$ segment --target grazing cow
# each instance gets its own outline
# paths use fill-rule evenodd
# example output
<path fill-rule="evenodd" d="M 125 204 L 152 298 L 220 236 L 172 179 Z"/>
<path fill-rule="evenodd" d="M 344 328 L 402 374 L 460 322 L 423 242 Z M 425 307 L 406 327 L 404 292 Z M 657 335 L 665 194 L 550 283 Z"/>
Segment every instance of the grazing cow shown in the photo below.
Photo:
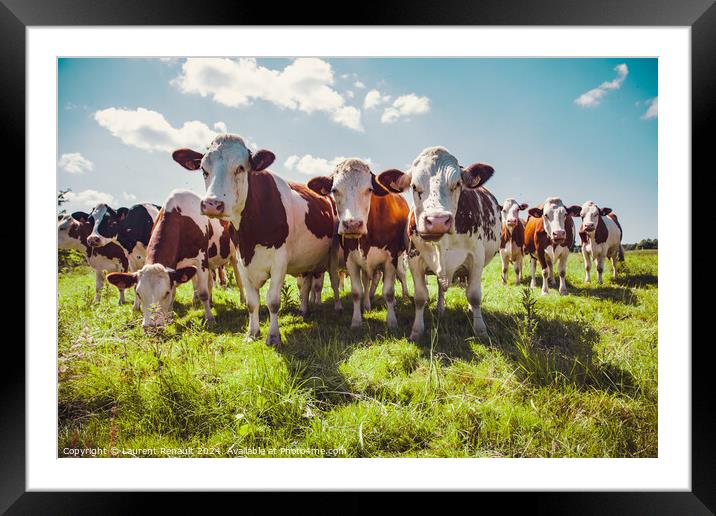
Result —
<path fill-rule="evenodd" d="M 554 266 L 557 261 L 560 279 L 559 294 L 567 295 L 566 280 L 566 268 L 570 250 L 574 244 L 575 233 L 574 228 L 573 216 L 578 216 L 581 208 L 575 205 L 567 208 L 559 197 L 549 197 L 542 205 L 528 209 L 529 216 L 525 226 L 525 252 L 529 253 L 531 258 L 531 287 L 536 287 L 536 261 L 539 260 L 542 273 L 542 295 L 548 294 L 548 283 L 554 284 Z"/>
<path fill-rule="evenodd" d="M 519 211 L 527 209 L 528 204 L 519 204 L 514 198 L 507 198 L 503 204 L 501 213 L 502 225 L 500 243 L 500 253 L 502 264 L 502 283 L 507 284 L 508 271 L 510 263 L 514 263 L 514 270 L 516 275 L 515 284 L 519 287 L 522 277 L 522 270 L 524 251 L 524 223 L 519 216 Z"/>
<path fill-rule="evenodd" d="M 402 196 L 392 196 L 388 190 L 378 183 L 368 164 L 358 159 L 346 159 L 337 164 L 331 176 L 321 176 L 311 179 L 308 183 L 309 188 L 321 195 L 333 197 L 338 213 L 338 234 L 340 238 L 340 247 L 351 281 L 353 305 L 352 329 L 362 325 L 361 300 L 365 309 L 370 309 L 370 284 L 364 285 L 362 278 L 374 281 L 377 273 L 383 270 L 383 295 L 388 306 L 387 323 L 390 328 L 397 327 L 395 308 L 394 284 L 398 268 L 406 249 L 405 234 L 409 210 L 408 204 Z"/>
<path fill-rule="evenodd" d="M 259 289 L 271 277 L 267 298 L 270 320 L 267 344 L 281 345 L 278 317 L 281 299 L 280 295 L 286 273 L 295 276 L 330 270 L 336 311 L 341 309 L 338 287 L 337 256 L 333 243 L 337 225 L 334 207 L 328 199 L 315 193 L 304 184 L 290 183 L 265 170 L 275 159 L 274 153 L 266 150 L 251 152 L 239 135 L 224 134 L 214 138 L 205 154 L 188 149 L 179 149 L 173 153 L 173 159 L 189 170 L 201 170 L 205 180 L 206 194 L 201 203 L 202 211 L 207 216 L 231 221 L 237 230 L 240 259 L 239 268 L 249 311 L 249 337 L 256 337 L 260 334 L 259 323 Z M 308 308 L 308 288 L 304 287 L 301 293 L 301 310 L 306 315 Z M 305 282 L 310 288 L 311 282 Z"/>
<path fill-rule="evenodd" d="M 378 176 L 378 182 L 393 193 L 400 193 L 412 187 L 414 205 L 410 212 L 407 232 L 410 241 L 409 264 L 414 283 L 415 319 L 410 338 L 415 340 L 424 333 L 423 311 L 428 298 L 425 274 L 430 271 L 437 275 L 439 288 L 444 292 L 454 280 L 455 274 L 464 269 L 468 275 L 466 293 L 473 317 L 473 329 L 477 335 L 486 335 L 486 329 L 481 310 L 481 281 L 483 268 L 497 253 L 499 246 L 500 220 L 500 208 L 494 196 L 483 187 L 495 171 L 490 165 L 478 163 L 465 167 L 459 165 L 456 158 L 443 147 L 432 147 L 422 151 L 414 161 L 409 171 L 405 173 L 398 170 L 385 171 Z"/>
<path fill-rule="evenodd" d="M 136 204 L 129 208 L 123 207 L 115 210 L 103 203 L 96 206 L 89 215 L 83 212 L 75 212 L 72 216 L 78 220 L 89 220 L 92 224 L 92 230 L 86 239 L 89 246 L 100 247 L 112 242 L 120 245 L 126 252 L 129 262 L 129 271 L 136 271 L 144 265 L 146 250 L 160 207 L 150 203 Z"/>
<path fill-rule="evenodd" d="M 592 201 L 587 201 L 581 208 L 580 216 L 582 221 L 579 233 L 582 244 L 582 253 L 584 258 L 585 272 L 585 282 L 590 283 L 590 272 L 592 260 L 596 262 L 598 277 L 598 284 L 603 284 L 604 259 L 608 258 L 612 261 L 613 271 L 613 277 L 617 277 L 617 262 L 624 259 L 624 251 L 621 243 L 623 232 L 616 216 L 610 208 L 600 208 Z"/>
<path fill-rule="evenodd" d="M 104 272 L 126 272 L 129 268 L 129 262 L 126 252 L 118 243 L 110 242 L 105 245 L 96 247 L 88 244 L 87 239 L 92 230 L 92 223 L 87 219 L 78 220 L 70 215 L 65 215 L 58 221 L 58 249 L 75 249 L 84 253 L 88 263 L 95 271 L 95 280 L 96 294 L 93 302 L 99 302 L 104 282 Z M 119 289 L 119 305 L 125 303 L 124 289 Z"/>
<path fill-rule="evenodd" d="M 167 322 L 171 313 L 177 285 L 193 279 L 194 287 L 194 296 L 203 302 L 207 322 L 214 322 L 210 304 L 213 281 L 213 270 L 228 264 L 236 267 L 236 251 L 231 238 L 232 229 L 230 224 L 209 218 L 201 213 L 201 198 L 195 193 L 185 190 L 175 190 L 169 196 L 160 212 L 148 245 L 145 265 L 136 272 L 108 274 L 107 280 L 119 288 L 127 288 L 136 284 L 137 297 L 140 301 L 143 314 L 143 327 L 161 326 Z"/>

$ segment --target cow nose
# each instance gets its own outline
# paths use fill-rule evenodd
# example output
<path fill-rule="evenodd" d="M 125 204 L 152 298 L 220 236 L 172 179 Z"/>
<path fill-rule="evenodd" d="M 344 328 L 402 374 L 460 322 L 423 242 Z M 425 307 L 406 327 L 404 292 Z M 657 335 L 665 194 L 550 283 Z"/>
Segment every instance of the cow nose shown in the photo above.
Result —
<path fill-rule="evenodd" d="M 517 224 L 517 219 L 508 219 L 507 222 L 508 225 L 511 226 L 516 226 Z"/>
<path fill-rule="evenodd" d="M 219 216 L 223 214 L 225 206 L 224 202 L 216 199 L 207 198 L 201 201 L 200 205 L 201 211 L 204 215 L 210 216 Z"/>
<path fill-rule="evenodd" d="M 87 238 L 87 243 L 91 246 L 95 247 L 99 245 L 100 243 L 100 238 L 96 236 L 91 236 Z"/>
<path fill-rule="evenodd" d="M 586 224 L 585 223 L 584 228 L 586 231 L 590 231 L 594 230 L 594 224 Z"/>
<path fill-rule="evenodd" d="M 556 230 L 552 232 L 553 238 L 556 240 L 560 240 L 565 238 L 566 236 L 566 231 L 564 230 Z"/>
<path fill-rule="evenodd" d="M 349 233 L 353 232 L 357 232 L 361 230 L 363 226 L 363 221 L 356 219 L 348 219 L 343 221 L 344 231 Z"/>
<path fill-rule="evenodd" d="M 449 215 L 443 215 L 439 216 L 425 216 L 425 223 L 427 232 L 432 233 L 445 233 L 449 231 L 452 225 L 452 217 Z"/>

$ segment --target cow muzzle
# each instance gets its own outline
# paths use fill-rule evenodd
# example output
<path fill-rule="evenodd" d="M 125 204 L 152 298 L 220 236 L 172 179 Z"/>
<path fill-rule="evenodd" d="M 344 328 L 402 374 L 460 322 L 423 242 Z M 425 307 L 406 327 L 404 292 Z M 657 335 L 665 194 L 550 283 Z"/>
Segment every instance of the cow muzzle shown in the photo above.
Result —
<path fill-rule="evenodd" d="M 563 243 L 566 239 L 566 231 L 564 230 L 556 230 L 552 232 L 552 240 L 556 243 L 558 244 Z"/>
<path fill-rule="evenodd" d="M 591 232 L 595 230 L 595 225 L 593 224 L 584 224 L 583 227 L 584 231 L 589 232 Z"/>
<path fill-rule="evenodd" d="M 359 238 L 365 234 L 365 225 L 362 220 L 354 219 L 348 219 L 342 221 L 340 234 L 345 238 Z"/>
<path fill-rule="evenodd" d="M 443 235 L 451 231 L 453 224 L 453 217 L 450 215 L 431 215 L 424 217 L 424 230 L 419 233 L 422 238 L 429 241 L 439 240 Z"/>
<path fill-rule="evenodd" d="M 223 201 L 216 199 L 207 198 L 201 201 L 200 206 L 202 214 L 211 217 L 221 217 L 224 215 L 225 205 Z"/>
<path fill-rule="evenodd" d="M 92 235 L 87 238 L 87 243 L 92 247 L 99 247 L 101 244 L 101 238 L 97 236 Z"/>
<path fill-rule="evenodd" d="M 508 227 L 512 227 L 513 228 L 517 226 L 517 219 L 508 219 L 506 223 Z"/>

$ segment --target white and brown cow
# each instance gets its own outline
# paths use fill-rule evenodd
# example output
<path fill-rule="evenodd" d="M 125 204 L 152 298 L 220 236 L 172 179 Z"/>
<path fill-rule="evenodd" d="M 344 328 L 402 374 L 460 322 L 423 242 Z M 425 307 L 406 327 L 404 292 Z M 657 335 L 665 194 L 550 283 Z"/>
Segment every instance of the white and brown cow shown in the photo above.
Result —
<path fill-rule="evenodd" d="M 548 197 L 542 205 L 528 209 L 529 216 L 525 226 L 525 252 L 529 253 L 531 258 L 531 287 L 536 287 L 536 263 L 539 259 L 542 273 L 542 294 L 546 295 L 549 291 L 549 284 L 555 284 L 554 267 L 557 262 L 560 279 L 559 294 L 567 295 L 566 280 L 566 267 L 570 251 L 574 244 L 575 231 L 572 217 L 579 215 L 580 207 L 575 205 L 566 207 L 559 197 Z"/>
<path fill-rule="evenodd" d="M 205 180 L 206 194 L 202 202 L 202 212 L 211 217 L 219 218 L 232 222 L 237 231 L 240 259 L 239 269 L 245 290 L 249 316 L 249 337 L 256 337 L 260 334 L 259 323 L 259 289 L 270 278 L 270 284 L 266 299 L 269 311 L 270 321 L 267 343 L 278 346 L 281 342 L 278 320 L 282 288 L 286 273 L 294 276 L 330 270 L 336 310 L 341 309 L 338 287 L 337 253 L 332 252 L 337 223 L 334 208 L 330 200 L 313 192 L 304 184 L 290 183 L 265 170 L 275 159 L 274 154 L 266 149 L 251 153 L 240 136 L 225 134 L 215 137 L 204 154 L 188 149 L 179 149 L 173 153 L 173 159 L 189 170 L 201 170 Z M 308 309 L 308 289 L 304 288 L 301 297 L 301 308 L 305 315 Z"/>
<path fill-rule="evenodd" d="M 340 238 L 340 248 L 350 277 L 353 302 L 353 314 L 351 326 L 356 329 L 362 324 L 361 303 L 365 309 L 370 309 L 370 280 L 364 284 L 365 279 L 376 281 L 376 276 L 381 270 L 383 274 L 383 295 L 387 304 L 387 325 L 392 328 L 396 327 L 394 284 L 399 265 L 406 250 L 405 233 L 409 210 L 408 204 L 402 196 L 392 196 L 388 190 L 378 183 L 368 164 L 358 159 L 346 159 L 338 163 L 330 176 L 315 177 L 308 182 L 308 187 L 321 195 L 333 197 L 338 213 L 338 234 Z"/>
<path fill-rule="evenodd" d="M 129 262 L 127 254 L 119 244 L 110 242 L 102 246 L 90 246 L 86 241 L 92 230 L 92 223 L 87 219 L 76 220 L 72 215 L 64 215 L 58 222 L 58 249 L 73 249 L 83 252 L 90 267 L 94 268 L 96 293 L 94 301 L 99 302 L 104 282 L 105 272 L 125 272 L 129 270 Z M 119 289 L 119 305 L 125 303 L 124 289 Z"/>
<path fill-rule="evenodd" d="M 592 201 L 587 201 L 581 208 L 580 215 L 582 222 L 579 232 L 581 242 L 585 268 L 585 282 L 590 283 L 590 272 L 592 260 L 596 263 L 598 278 L 598 284 L 603 284 L 604 259 L 610 259 L 613 267 L 613 276 L 617 278 L 617 262 L 624 259 L 624 251 L 621 243 L 622 237 L 622 228 L 611 208 L 600 208 Z"/>
<path fill-rule="evenodd" d="M 136 284 L 136 292 L 141 304 L 144 327 L 162 326 L 169 320 L 175 296 L 177 285 L 192 279 L 194 286 L 194 299 L 198 298 L 203 303 L 207 322 L 214 322 L 214 317 L 211 311 L 211 297 L 213 282 L 213 270 L 229 264 L 236 268 L 236 251 L 231 238 L 231 225 L 214 219 L 210 219 L 201 213 L 201 198 L 195 193 L 185 190 L 175 190 L 169 196 L 160 212 L 148 245 L 145 265 L 135 272 L 109 274 L 107 280 L 119 288 L 128 288 Z"/>
<path fill-rule="evenodd" d="M 528 205 L 518 203 L 514 198 L 507 198 L 503 204 L 501 214 L 502 224 L 500 242 L 500 253 L 502 264 L 502 283 L 507 284 L 508 271 L 510 263 L 514 263 L 515 279 L 515 284 L 519 287 L 522 277 L 522 270 L 524 251 L 524 223 L 519 216 L 520 211 L 527 209 Z"/>
<path fill-rule="evenodd" d="M 473 317 L 473 329 L 477 335 L 486 335 L 486 329 L 481 310 L 482 293 L 481 284 L 483 267 L 497 254 L 499 246 L 500 220 L 500 207 L 493 195 L 482 186 L 494 174 L 494 169 L 489 165 L 478 163 L 465 167 L 460 166 L 456 158 L 444 147 L 432 147 L 422 151 L 406 173 L 396 170 L 390 170 L 378 175 L 378 182 L 394 193 L 399 193 L 411 188 L 414 204 L 409 216 L 408 235 L 410 240 L 409 263 L 414 283 L 415 317 L 410 338 L 415 340 L 424 333 L 424 308 L 428 298 L 425 274 L 430 271 L 437 275 L 439 288 L 444 292 L 453 281 L 458 270 L 466 270 L 468 275 L 466 293 Z"/>

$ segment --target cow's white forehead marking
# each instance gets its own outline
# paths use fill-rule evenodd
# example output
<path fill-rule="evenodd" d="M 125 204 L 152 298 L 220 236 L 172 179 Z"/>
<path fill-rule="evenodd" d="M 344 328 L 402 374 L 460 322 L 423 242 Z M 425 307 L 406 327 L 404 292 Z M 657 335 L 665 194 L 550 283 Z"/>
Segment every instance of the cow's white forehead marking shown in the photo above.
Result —
<path fill-rule="evenodd" d="M 242 137 L 232 134 L 224 134 L 216 136 L 210 144 L 202 162 L 207 166 L 211 167 L 222 161 L 227 165 L 247 162 L 249 158 L 249 151 Z"/>
<path fill-rule="evenodd" d="M 367 164 L 358 158 L 350 158 L 341 161 L 335 166 L 334 177 L 338 178 L 340 176 L 358 176 L 362 174 L 370 174 L 371 170 Z"/>
<path fill-rule="evenodd" d="M 562 201 L 559 197 L 550 197 L 545 200 L 543 211 L 545 212 L 554 210 L 558 210 L 560 208 L 564 208 L 566 213 L 566 209 Z"/>
<path fill-rule="evenodd" d="M 519 206 L 519 203 L 513 198 L 507 198 L 504 202 L 502 208 L 504 211 L 508 211 L 511 207 L 516 205 Z"/>
<path fill-rule="evenodd" d="M 432 147 L 425 149 L 417 156 L 412 165 L 411 169 L 413 180 L 422 179 L 421 176 L 443 176 L 447 179 L 451 179 L 454 174 L 460 175 L 460 168 L 456 158 L 446 149 L 442 147 Z"/>

